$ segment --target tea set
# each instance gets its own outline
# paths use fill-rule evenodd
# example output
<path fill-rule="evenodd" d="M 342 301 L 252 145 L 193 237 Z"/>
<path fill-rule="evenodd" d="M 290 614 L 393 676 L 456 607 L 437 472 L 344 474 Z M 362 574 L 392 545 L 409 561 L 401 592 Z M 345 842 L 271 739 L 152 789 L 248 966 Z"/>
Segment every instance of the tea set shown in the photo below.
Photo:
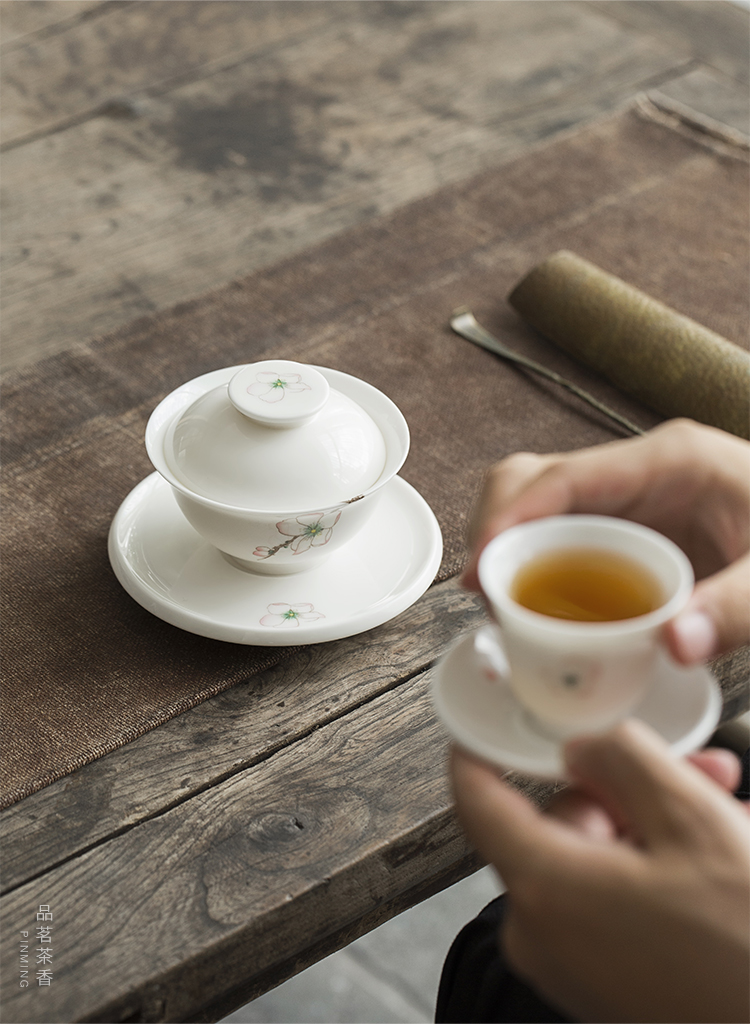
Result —
<path fill-rule="evenodd" d="M 126 591 L 147 610 L 176 627 L 215 639 L 243 644 L 282 646 L 329 641 L 374 628 L 410 607 L 432 583 L 442 558 L 442 538 L 436 517 L 419 493 L 398 475 L 409 451 L 409 430 L 398 407 L 378 389 L 344 372 L 285 360 L 267 360 L 206 373 L 175 389 L 154 409 L 146 428 L 146 450 L 155 469 L 122 503 L 109 532 L 109 555 L 115 574 Z"/>
<path fill-rule="evenodd" d="M 409 608 L 432 584 L 443 554 L 438 520 L 422 496 L 399 475 L 409 450 L 409 428 L 399 408 L 377 388 L 342 371 L 275 358 L 208 372 L 178 387 L 156 406 L 146 427 L 146 449 L 155 471 L 136 486 L 122 503 L 109 530 L 109 558 L 118 581 L 140 605 L 167 623 L 205 637 L 241 644 L 279 646 L 326 642 L 375 628 Z M 496 622 L 457 641 L 434 668 L 433 705 L 451 735 L 467 749 L 492 762 L 543 777 L 560 777 L 562 742 L 571 734 L 600 729 L 631 712 L 649 722 L 682 754 L 705 741 L 719 718 L 722 699 L 716 683 L 706 668 L 685 669 L 672 664 L 658 640 L 662 625 L 685 604 L 693 585 L 691 564 L 676 546 L 653 530 L 623 520 L 592 516 L 559 516 L 514 527 L 491 542 L 482 554 L 478 574 Z M 509 583 L 522 565 L 551 547 L 568 547 L 584 542 L 644 559 L 664 587 L 664 603 L 647 614 L 617 622 L 567 622 L 524 608 L 512 596 Z"/>

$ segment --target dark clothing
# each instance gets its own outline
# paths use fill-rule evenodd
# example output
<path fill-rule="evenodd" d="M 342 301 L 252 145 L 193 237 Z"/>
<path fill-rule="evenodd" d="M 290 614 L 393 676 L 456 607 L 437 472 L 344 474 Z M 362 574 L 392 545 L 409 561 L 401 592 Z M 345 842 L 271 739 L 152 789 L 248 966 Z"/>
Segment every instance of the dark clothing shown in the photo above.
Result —
<path fill-rule="evenodd" d="M 540 999 L 533 989 L 521 980 L 508 968 L 498 946 L 499 929 L 506 905 L 507 895 L 502 895 L 488 904 L 477 917 L 464 927 L 452 944 L 444 965 L 438 992 L 435 1023 L 556 1023 L 573 1021 L 553 1009 Z"/>

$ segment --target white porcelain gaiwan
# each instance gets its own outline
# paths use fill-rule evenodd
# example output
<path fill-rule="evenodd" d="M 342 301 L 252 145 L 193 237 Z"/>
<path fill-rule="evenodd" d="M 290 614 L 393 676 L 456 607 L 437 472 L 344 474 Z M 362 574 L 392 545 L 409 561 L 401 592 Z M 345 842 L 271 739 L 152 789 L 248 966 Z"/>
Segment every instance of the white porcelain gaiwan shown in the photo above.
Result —
<path fill-rule="evenodd" d="M 188 382 L 168 395 L 153 412 L 146 429 L 146 449 L 155 468 L 171 486 L 180 509 L 195 530 L 240 568 L 263 574 L 293 574 L 319 563 L 354 536 L 374 512 L 384 486 L 395 477 L 409 453 L 409 430 L 398 407 L 377 388 L 340 371 L 274 358 L 211 373 Z"/>

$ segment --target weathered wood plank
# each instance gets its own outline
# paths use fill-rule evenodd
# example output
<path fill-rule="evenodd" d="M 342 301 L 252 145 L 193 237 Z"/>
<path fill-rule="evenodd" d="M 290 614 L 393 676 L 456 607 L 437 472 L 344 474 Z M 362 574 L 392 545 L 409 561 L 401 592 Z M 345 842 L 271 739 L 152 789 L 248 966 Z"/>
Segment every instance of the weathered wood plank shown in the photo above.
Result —
<path fill-rule="evenodd" d="M 215 1019 L 287 977 L 477 866 L 453 820 L 444 773 L 445 736 L 430 710 L 427 672 L 409 680 L 247 769 L 45 873 L 11 893 L 6 902 L 3 971 L 4 1020 L 12 1022 L 96 1020 L 187 1021 L 202 1013 Z M 33 930 L 38 904 L 49 904 L 56 918 L 55 991 L 25 992 L 18 987 L 18 942 L 22 930 Z"/>
<path fill-rule="evenodd" d="M 253 769 L 243 771 L 159 817 L 146 822 L 16 890 L 6 901 L 3 976 L 4 1019 L 10 1021 L 61 1021 L 77 1021 L 102 1012 L 112 1021 L 158 1001 L 161 1021 L 188 1021 L 206 1002 L 245 984 L 245 990 L 298 953 L 300 940 L 315 945 L 449 868 L 458 867 L 470 851 L 453 821 L 445 768 L 446 737 L 433 716 L 427 692 L 429 674 L 422 674 L 278 753 Z M 18 937 L 22 929 L 32 929 L 38 904 L 50 904 L 57 937 L 54 984 L 51 991 L 18 989 Z"/>
<path fill-rule="evenodd" d="M 78 24 L 81 19 L 109 13 L 120 5 L 116 3 L 107 3 L 100 0 L 0 0 L 0 52 L 5 53 L 42 36 L 56 31 L 63 32 Z"/>
<path fill-rule="evenodd" d="M 427 899 L 481 868 L 485 864 L 476 853 L 469 853 L 462 856 L 455 864 L 445 867 L 408 891 L 392 899 L 329 936 L 303 948 L 297 957 L 288 959 L 249 983 L 243 984 L 220 997 L 212 1000 L 190 1017 L 195 1021 L 213 1022 L 219 1020 L 325 957 L 330 955 L 401 913 Z M 440 833 L 451 833 L 452 819 L 442 821 L 431 833 L 431 845 L 436 846 Z"/>
<path fill-rule="evenodd" d="M 246 60 L 256 51 L 334 19 L 340 23 L 348 18 L 392 21 L 422 20 L 427 27 L 434 3 L 368 2 L 363 4 L 326 0 L 241 0 L 151 0 L 147 3 L 103 3 L 96 0 L 3 0 L 0 4 L 1 49 L 6 55 L 2 70 L 4 102 L 0 123 L 4 140 L 54 128 L 60 121 L 88 112 L 109 99 L 201 75 L 216 61 Z M 661 38 L 695 56 L 747 74 L 747 41 L 742 37 L 743 13 L 729 4 L 675 0 L 669 4 L 627 0 L 583 1 L 626 25 Z M 466 6 L 466 0 L 447 0 L 454 7 Z M 492 0 L 497 7 L 507 6 L 507 0 Z"/>
<path fill-rule="evenodd" d="M 750 76 L 750 44 L 748 40 L 750 25 L 750 12 L 734 4 L 715 0 L 614 0 L 581 0 L 589 7 L 595 7 L 603 14 L 651 38 L 672 46 L 743 83 L 747 83 Z"/>
<path fill-rule="evenodd" d="M 430 589 L 411 609 L 382 627 L 356 637 L 303 649 L 283 664 L 204 703 L 5 810 L 0 816 L 0 833 L 3 839 L 3 892 L 29 880 L 69 857 L 180 803 L 208 785 L 261 762 L 272 753 L 337 718 L 425 668 L 455 637 L 487 621 L 482 604 L 451 580 Z"/>
<path fill-rule="evenodd" d="M 469 176 L 537 141 L 608 110 L 674 69 L 672 53 L 573 3 L 438 4 L 418 20 L 348 20 L 258 59 L 144 102 L 139 116 L 130 122 L 102 117 L 11 151 L 4 156 L 4 361 L 6 368 L 57 351 L 121 325 L 136 316 L 183 300 L 286 256 L 359 221 L 393 209 L 448 182 Z"/>
<path fill-rule="evenodd" d="M 657 90 L 648 93 L 658 104 L 660 96 L 697 113 L 700 118 L 707 117 L 746 136 L 750 135 L 750 93 L 746 87 L 731 80 L 719 78 L 706 69 L 699 68 L 662 84 Z"/>
<path fill-rule="evenodd" d="M 71 19 L 67 32 L 33 38 L 4 57 L 2 71 L 4 103 L 0 123 L 4 147 L 19 137 L 52 131 L 70 119 L 94 112 L 100 105 L 151 90 L 162 91 L 176 81 L 183 82 L 206 74 L 218 61 L 221 66 L 240 60 L 251 60 L 275 44 L 314 32 L 320 26 L 336 19 L 346 20 L 357 8 L 348 0 L 339 4 L 324 0 L 273 0 L 264 3 L 252 0 L 153 0 L 114 8 L 104 17 L 82 20 Z M 127 109 L 122 106 L 113 108 L 127 117 Z"/>

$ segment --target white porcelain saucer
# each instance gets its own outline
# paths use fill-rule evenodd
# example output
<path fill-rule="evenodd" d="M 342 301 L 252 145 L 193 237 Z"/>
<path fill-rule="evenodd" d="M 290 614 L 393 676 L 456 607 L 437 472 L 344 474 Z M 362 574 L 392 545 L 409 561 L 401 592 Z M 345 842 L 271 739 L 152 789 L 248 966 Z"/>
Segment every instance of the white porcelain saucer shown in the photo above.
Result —
<path fill-rule="evenodd" d="M 497 670 L 499 643 L 494 627 L 486 626 L 458 640 L 434 669 L 432 685 L 433 702 L 440 718 L 454 739 L 471 753 L 505 768 L 553 780 L 564 779 L 561 743 L 538 732 L 516 699 L 509 685 L 507 672 Z M 722 706 L 721 693 L 715 680 L 705 667 L 684 668 L 676 665 L 664 654 L 655 673 L 655 685 L 632 714 L 654 728 L 678 755 L 688 754 L 704 744 L 718 723 Z"/>
<path fill-rule="evenodd" d="M 384 623 L 412 605 L 432 583 L 442 558 L 442 536 L 432 510 L 414 488 L 397 476 L 385 487 L 378 509 L 355 538 L 332 553 L 325 562 L 308 571 L 282 576 L 261 575 L 236 568 L 192 528 L 180 511 L 169 486 L 158 473 L 151 474 L 128 495 L 115 516 L 109 533 L 109 558 L 116 576 L 127 592 L 147 610 L 172 625 L 206 637 L 243 644 L 278 646 L 323 642 L 359 633 Z"/>

